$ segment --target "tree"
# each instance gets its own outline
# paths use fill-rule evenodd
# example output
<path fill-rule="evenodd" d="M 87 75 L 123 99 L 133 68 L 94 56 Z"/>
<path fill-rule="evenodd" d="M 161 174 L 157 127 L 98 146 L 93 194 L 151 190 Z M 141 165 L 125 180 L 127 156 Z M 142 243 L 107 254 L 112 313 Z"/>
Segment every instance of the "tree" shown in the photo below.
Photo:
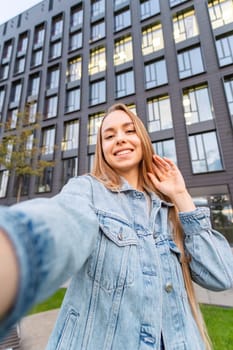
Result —
<path fill-rule="evenodd" d="M 43 173 L 46 167 L 54 167 L 54 161 L 48 161 L 43 159 L 43 147 L 39 147 L 39 141 L 37 137 L 38 134 L 41 129 L 41 116 L 38 114 L 31 119 L 30 112 L 30 106 L 27 106 L 23 112 L 16 113 L 13 118 L 10 118 L 5 122 L 0 125 L 2 132 L 0 147 L 0 167 L 5 170 L 8 170 L 11 177 L 14 174 L 18 181 L 16 190 L 17 192 L 16 201 L 19 202 L 21 197 L 23 182 L 26 175 L 42 176 Z"/>

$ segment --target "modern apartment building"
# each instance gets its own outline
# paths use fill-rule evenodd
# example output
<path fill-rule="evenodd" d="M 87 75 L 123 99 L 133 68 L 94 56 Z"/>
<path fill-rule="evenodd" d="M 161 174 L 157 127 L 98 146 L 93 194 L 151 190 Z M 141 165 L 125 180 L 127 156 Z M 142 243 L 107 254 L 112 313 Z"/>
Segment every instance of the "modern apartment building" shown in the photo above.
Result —
<path fill-rule="evenodd" d="M 44 151 L 43 158 L 55 160 L 55 167 L 46 169 L 42 177 L 25 177 L 22 199 L 44 196 L 48 197 L 57 193 L 70 177 L 88 172 L 93 161 L 98 125 L 107 108 L 115 102 L 124 102 L 139 115 L 148 129 L 155 151 L 174 159 L 182 171 L 189 189 L 197 204 L 210 206 L 214 227 L 221 230 L 233 244 L 233 0 L 227 0 L 114 0 L 46 0 L 0 26 L 0 121 L 11 120 L 12 130 L 17 128 L 17 114 L 28 106 L 31 122 L 38 111 L 42 116 L 42 128 L 38 136 Z M 8 205 L 15 202 L 17 179 L 0 165 L 0 204 Z M 0 137 L 5 136 L 2 128 Z"/>

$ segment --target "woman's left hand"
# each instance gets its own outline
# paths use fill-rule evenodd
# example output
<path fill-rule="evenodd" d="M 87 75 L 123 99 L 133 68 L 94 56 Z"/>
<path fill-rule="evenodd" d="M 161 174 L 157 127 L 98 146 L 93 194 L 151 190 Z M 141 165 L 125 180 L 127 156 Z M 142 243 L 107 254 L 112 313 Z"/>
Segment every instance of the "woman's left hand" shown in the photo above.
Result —
<path fill-rule="evenodd" d="M 165 157 L 162 158 L 157 155 L 153 155 L 153 173 L 147 173 L 150 179 L 158 191 L 167 196 L 171 199 L 173 203 L 177 206 L 180 211 L 187 211 L 194 210 L 195 206 L 187 190 L 184 179 L 180 171 L 173 161 Z"/>

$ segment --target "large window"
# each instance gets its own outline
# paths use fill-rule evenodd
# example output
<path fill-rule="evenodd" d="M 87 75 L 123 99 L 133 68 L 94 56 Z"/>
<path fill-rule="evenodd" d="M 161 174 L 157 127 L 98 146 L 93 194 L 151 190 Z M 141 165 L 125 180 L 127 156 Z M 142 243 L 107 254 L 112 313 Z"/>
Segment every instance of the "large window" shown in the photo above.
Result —
<path fill-rule="evenodd" d="M 224 35 L 224 37 L 221 37 L 216 39 L 216 44 L 219 62 L 220 66 L 224 66 L 229 64 L 233 64 L 233 35 L 232 33 L 229 35 Z"/>
<path fill-rule="evenodd" d="M 50 59 L 54 59 L 60 57 L 62 52 L 62 42 L 59 40 L 50 44 Z"/>
<path fill-rule="evenodd" d="M 20 82 L 16 82 L 12 84 L 11 97 L 11 103 L 14 103 L 19 104 L 21 96 L 22 87 L 22 83 Z"/>
<path fill-rule="evenodd" d="M 44 24 L 41 25 L 35 28 L 34 39 L 34 45 L 38 46 L 42 46 L 44 42 L 45 34 L 45 28 Z"/>
<path fill-rule="evenodd" d="M 82 47 L 82 31 L 77 31 L 77 32 L 70 34 L 69 50 L 72 51 L 76 50 Z"/>
<path fill-rule="evenodd" d="M 115 17 L 115 31 L 118 31 L 123 29 L 131 25 L 131 19 L 130 10 L 128 9 L 126 10 L 116 14 Z"/>
<path fill-rule="evenodd" d="M 28 104 L 27 109 L 28 107 L 28 119 L 29 123 L 34 123 L 36 121 L 37 113 L 37 102 L 33 102 L 33 103 Z"/>
<path fill-rule="evenodd" d="M 228 105 L 229 111 L 231 117 L 232 127 L 233 125 L 233 75 L 232 77 L 226 78 L 225 77 L 224 84 L 226 97 Z"/>
<path fill-rule="evenodd" d="M 18 116 L 19 112 L 17 107 L 16 109 L 9 110 L 7 118 L 8 126 L 11 129 L 15 129 L 17 125 Z"/>
<path fill-rule="evenodd" d="M 56 95 L 54 96 L 49 97 L 46 99 L 46 103 L 45 118 L 47 119 L 52 118 L 57 116 L 58 104 L 58 96 Z"/>
<path fill-rule="evenodd" d="M 106 101 L 106 82 L 103 78 L 102 80 L 96 81 L 90 83 L 90 105 L 94 105 L 102 103 Z"/>
<path fill-rule="evenodd" d="M 70 23 L 71 27 L 74 27 L 82 25 L 83 21 L 83 9 L 80 7 L 76 7 L 71 9 Z"/>
<path fill-rule="evenodd" d="M 183 102 L 184 114 L 185 120 L 187 125 L 209 120 L 214 118 L 214 114 L 212 102 L 210 97 L 210 93 L 207 84 L 199 86 L 184 89 L 183 94 Z"/>
<path fill-rule="evenodd" d="M 43 129 L 42 132 L 42 146 L 43 154 L 46 155 L 52 154 L 54 153 L 55 141 L 55 127 L 48 127 L 50 128 Z"/>
<path fill-rule="evenodd" d="M 0 170 L 0 198 L 4 198 L 5 197 L 7 192 L 7 188 L 9 177 L 9 171 L 7 170 Z"/>
<path fill-rule="evenodd" d="M 54 36 L 60 36 L 62 34 L 63 28 L 63 21 L 62 16 L 58 16 L 58 17 L 53 18 L 52 25 L 51 35 Z"/>
<path fill-rule="evenodd" d="M 146 18 L 150 17 L 160 12 L 160 9 L 159 0 L 141 0 L 140 3 L 141 18 L 142 20 Z"/>
<path fill-rule="evenodd" d="M 50 192 L 52 189 L 53 172 L 53 168 L 52 167 L 48 167 L 44 169 L 43 175 L 37 178 L 37 192 L 41 193 Z"/>
<path fill-rule="evenodd" d="M 80 80 L 81 79 L 82 69 L 82 60 L 81 56 L 77 56 L 79 57 L 71 58 L 73 59 L 69 60 L 66 74 L 67 78 L 67 82 L 71 82 L 73 81 Z"/>
<path fill-rule="evenodd" d="M 233 13 L 233 1 L 231 0 L 210 0 L 212 1 L 208 1 L 208 3 L 209 13 L 213 29 L 220 27 L 229 23 L 232 23 Z"/>
<path fill-rule="evenodd" d="M 8 41 L 4 44 L 2 57 L 2 61 L 4 61 L 4 60 L 8 62 L 10 61 L 13 48 L 13 44 L 12 40 L 10 40 Z"/>
<path fill-rule="evenodd" d="M 106 67 L 106 51 L 105 47 L 98 47 L 90 51 L 89 68 L 89 74 L 91 75 L 105 71 Z"/>
<path fill-rule="evenodd" d="M 88 143 L 89 145 L 93 145 L 96 144 L 98 131 L 100 125 L 104 114 L 103 112 L 101 112 L 94 114 L 89 117 L 88 126 Z"/>
<path fill-rule="evenodd" d="M 80 87 L 78 87 L 66 91 L 66 101 L 65 112 L 67 113 L 75 111 L 80 109 Z"/>
<path fill-rule="evenodd" d="M 69 181 L 69 179 L 78 175 L 78 157 L 74 157 L 72 158 L 64 159 L 62 162 L 63 166 L 62 181 L 63 186 L 65 184 Z"/>
<path fill-rule="evenodd" d="M 118 73 L 116 76 L 116 97 L 118 98 L 129 95 L 135 93 L 134 73 L 133 71 L 134 70 L 129 70 L 129 71 Z"/>
<path fill-rule="evenodd" d="M 142 51 L 143 55 L 146 55 L 155 52 L 164 48 L 164 42 L 163 38 L 162 25 L 160 24 L 154 24 L 156 25 L 149 26 L 143 29 L 142 32 Z"/>
<path fill-rule="evenodd" d="M 91 29 L 91 41 L 95 41 L 105 37 L 105 22 L 106 21 L 102 20 L 96 23 L 92 24 Z"/>
<path fill-rule="evenodd" d="M 170 104 L 170 100 L 169 96 L 165 95 L 165 96 L 158 97 L 151 99 L 148 100 L 147 103 L 148 127 L 149 132 L 156 132 L 161 130 L 168 129 L 173 127 L 172 118 L 171 108 Z"/>
<path fill-rule="evenodd" d="M 223 169 L 222 161 L 221 158 L 217 139 L 216 132 L 212 131 L 214 132 L 210 132 L 199 134 L 189 136 L 189 143 L 192 165 L 193 173 L 202 173 L 209 172 L 218 171 Z"/>
<path fill-rule="evenodd" d="M 210 208 L 210 217 L 213 228 L 218 231 L 222 233 L 227 239 L 232 246 L 233 244 L 233 210 L 228 189 L 226 186 L 222 185 L 223 186 L 207 186 L 203 188 L 191 188 L 189 189 L 193 199 L 196 206 L 206 207 Z"/>
<path fill-rule="evenodd" d="M 9 71 L 9 66 L 10 68 L 9 64 L 5 64 L 1 66 L 0 69 L 0 80 L 3 80 L 8 79 Z"/>
<path fill-rule="evenodd" d="M 188 10 L 190 11 L 181 12 L 177 13 L 173 18 L 173 32 L 174 38 L 176 43 L 186 40 L 189 38 L 196 36 L 199 32 L 194 10 Z"/>
<path fill-rule="evenodd" d="M 51 68 L 50 67 L 48 71 L 47 82 L 47 88 L 50 89 L 58 88 L 59 84 L 60 73 L 60 69 L 59 66 L 55 66 Z"/>
<path fill-rule="evenodd" d="M 28 33 L 22 33 L 24 34 L 20 35 L 18 43 L 17 54 L 24 55 L 26 54 L 28 43 Z"/>
<path fill-rule="evenodd" d="M 132 39 L 131 35 L 123 38 L 118 39 L 115 43 L 114 58 L 114 65 L 119 65 L 133 60 L 133 50 Z"/>
<path fill-rule="evenodd" d="M 170 7 L 172 7 L 184 2 L 188 1 L 186 0 L 170 0 Z"/>
<path fill-rule="evenodd" d="M 38 49 L 38 50 L 33 51 L 32 56 L 31 66 L 34 67 L 38 66 L 42 64 L 43 56 L 43 51 L 42 49 Z"/>
<path fill-rule="evenodd" d="M 91 3 L 91 13 L 92 17 L 100 16 L 104 14 L 105 12 L 105 0 L 92 0 Z"/>
<path fill-rule="evenodd" d="M 170 139 L 168 140 L 160 141 L 156 142 L 152 142 L 153 147 L 156 154 L 157 154 L 161 157 L 166 157 L 172 160 L 176 163 L 177 163 L 177 160 L 175 143 L 174 139 Z"/>
<path fill-rule="evenodd" d="M 66 122 L 64 128 L 64 138 L 62 144 L 62 150 L 64 151 L 76 149 L 78 148 L 79 136 L 79 121 L 77 120 L 71 120 L 73 121 Z"/>
<path fill-rule="evenodd" d="M 2 87 L 0 89 L 0 119 L 1 121 L 1 117 L 3 109 L 5 98 L 5 89 L 6 88 Z"/>
<path fill-rule="evenodd" d="M 25 56 L 21 57 L 20 57 L 16 59 L 15 64 L 14 74 L 19 74 L 23 72 L 24 72 L 26 60 Z"/>
<path fill-rule="evenodd" d="M 145 83 L 146 89 L 148 89 L 156 87 L 167 83 L 168 81 L 167 76 L 166 63 L 164 59 L 160 60 L 158 60 L 151 62 L 145 64 Z"/>
<path fill-rule="evenodd" d="M 39 72 L 38 74 L 32 75 L 29 80 L 28 92 L 28 96 L 37 96 L 39 94 L 40 82 L 40 77 Z"/>
<path fill-rule="evenodd" d="M 178 59 L 179 75 L 180 79 L 181 79 L 194 75 L 204 72 L 204 66 L 200 47 L 196 47 L 188 50 L 183 51 L 178 53 Z"/>

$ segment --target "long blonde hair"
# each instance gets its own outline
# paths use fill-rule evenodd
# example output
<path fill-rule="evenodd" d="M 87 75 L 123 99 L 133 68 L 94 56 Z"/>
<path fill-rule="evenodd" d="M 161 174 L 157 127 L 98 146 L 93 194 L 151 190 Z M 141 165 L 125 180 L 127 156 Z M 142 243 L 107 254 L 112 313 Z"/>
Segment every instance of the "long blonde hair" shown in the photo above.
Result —
<path fill-rule="evenodd" d="M 150 138 L 145 127 L 140 118 L 133 113 L 127 106 L 121 103 L 116 103 L 108 109 L 107 113 L 103 119 L 98 132 L 95 156 L 93 168 L 91 174 L 104 184 L 108 189 L 119 189 L 121 184 L 120 176 L 109 166 L 105 159 L 102 149 L 102 127 L 103 121 L 111 112 L 119 110 L 124 112 L 129 116 L 133 123 L 137 134 L 141 141 L 143 158 L 139 166 L 139 185 L 146 190 L 153 191 L 163 200 L 170 201 L 170 199 L 162 194 L 154 187 L 147 174 L 149 172 L 153 172 L 152 167 L 152 157 L 154 152 Z M 183 233 L 177 210 L 175 206 L 169 209 L 169 218 L 173 225 L 173 238 L 181 252 L 181 265 L 186 289 L 190 306 L 195 320 L 206 347 L 206 350 L 211 350 L 212 348 L 211 344 L 199 306 L 198 302 L 197 302 L 190 274 L 189 263 L 190 259 L 186 255 L 184 250 Z"/>

